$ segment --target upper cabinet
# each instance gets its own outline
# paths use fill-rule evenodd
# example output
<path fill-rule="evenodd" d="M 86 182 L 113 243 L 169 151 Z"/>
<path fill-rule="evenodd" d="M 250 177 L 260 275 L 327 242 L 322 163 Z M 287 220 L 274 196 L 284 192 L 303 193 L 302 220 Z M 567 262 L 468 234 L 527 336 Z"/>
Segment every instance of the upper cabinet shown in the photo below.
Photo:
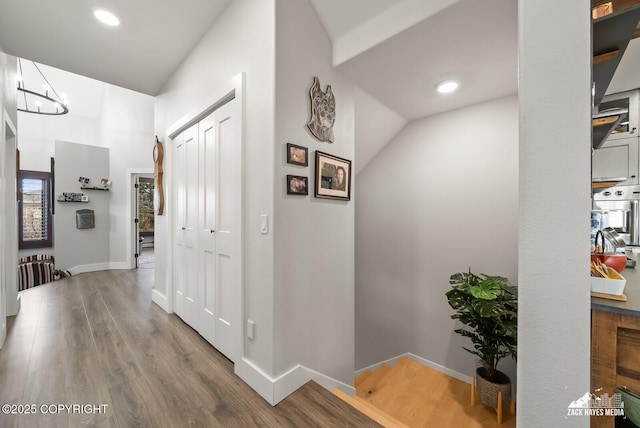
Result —
<path fill-rule="evenodd" d="M 599 149 L 607 140 L 634 137 L 638 134 L 638 91 L 633 91 L 607 96 L 605 94 L 631 39 L 638 36 L 639 32 L 640 10 L 640 0 L 616 0 L 610 1 L 594 0 L 593 39 L 593 121 L 592 148 Z"/>
<path fill-rule="evenodd" d="M 638 123 L 640 111 L 640 90 L 633 90 L 605 96 L 600 104 L 598 108 L 599 113 L 603 114 L 621 112 L 626 112 L 621 115 L 621 119 L 617 125 L 613 128 L 608 136 L 608 140 L 613 140 L 638 136 Z"/>
<path fill-rule="evenodd" d="M 613 2 L 614 12 L 593 20 L 593 70 L 594 92 L 594 106 L 598 107 L 603 98 L 630 40 L 633 38 L 640 19 L 640 4 L 635 4 L 629 7 L 617 9 L 615 4 L 625 2 Z"/>

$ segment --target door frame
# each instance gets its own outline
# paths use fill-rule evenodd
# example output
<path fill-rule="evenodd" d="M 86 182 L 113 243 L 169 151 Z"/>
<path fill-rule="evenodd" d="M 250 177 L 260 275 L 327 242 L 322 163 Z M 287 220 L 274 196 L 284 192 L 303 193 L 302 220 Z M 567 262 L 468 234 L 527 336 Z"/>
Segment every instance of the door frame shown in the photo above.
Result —
<path fill-rule="evenodd" d="M 165 152 L 170 155 L 164 159 L 170 164 L 171 175 L 175 169 L 174 139 L 182 132 L 198 122 L 223 105 L 235 98 L 238 102 L 238 109 L 240 124 L 240 133 L 239 142 L 241 146 L 241 183 L 239 235 L 240 247 L 240 337 L 238 337 L 240 353 L 239 358 L 244 357 L 244 295 L 245 291 L 244 282 L 244 257 L 245 243 L 244 239 L 245 221 L 244 205 L 245 195 L 244 173 L 245 103 L 245 75 L 242 71 L 225 84 L 215 89 L 211 95 L 205 99 L 194 108 L 166 129 L 165 136 Z M 168 245 L 165 249 L 167 257 L 165 281 L 166 296 L 156 292 L 152 295 L 153 301 L 170 313 L 174 313 L 174 298 L 175 294 L 173 265 L 174 253 L 174 235 L 175 225 L 174 210 L 170 207 L 173 202 L 173 182 L 165 187 L 166 196 L 165 201 L 165 212 L 168 218 L 167 227 L 163 229 L 168 233 L 167 240 Z"/>
<path fill-rule="evenodd" d="M 134 220 L 136 215 L 136 192 L 134 191 L 134 187 L 137 176 L 153 176 L 154 172 L 153 168 L 134 168 L 130 169 L 127 169 L 127 175 L 126 182 L 129 183 L 127 187 L 127 210 L 130 214 L 130 219 L 127 223 L 127 234 L 129 241 L 126 251 L 126 258 L 125 258 L 127 265 L 124 269 L 135 269 L 136 266 L 135 253 L 134 249 L 137 241 L 135 222 Z M 151 150 L 149 153 L 149 159 L 151 159 Z"/>
<path fill-rule="evenodd" d="M 0 265 L 0 348 L 2 348 L 6 335 L 7 317 L 17 315 L 20 308 L 20 296 L 18 292 L 17 269 L 18 258 L 17 189 L 16 152 L 18 137 L 17 130 L 5 108 L 0 113 L 0 144 L 0 160 L 3 164 L 2 169 L 3 178 L 6 184 L 4 192 L 0 192 L 0 196 L 4 199 L 2 205 L 4 209 L 1 235 L 0 240 L 2 258 Z M 10 204 L 14 209 L 8 209 Z"/>
<path fill-rule="evenodd" d="M 130 237 L 130 241 L 132 244 L 129 249 L 127 259 L 131 265 L 131 269 L 137 268 L 135 253 L 138 251 L 138 230 L 134 220 L 138 216 L 137 207 L 138 209 L 137 192 L 135 189 L 135 185 L 140 177 L 149 178 L 153 178 L 154 174 L 153 169 L 146 168 L 142 170 L 128 170 L 130 177 L 129 191 L 132 195 L 128 199 L 131 206 L 130 210 L 131 214 L 129 225 L 131 228 Z"/>

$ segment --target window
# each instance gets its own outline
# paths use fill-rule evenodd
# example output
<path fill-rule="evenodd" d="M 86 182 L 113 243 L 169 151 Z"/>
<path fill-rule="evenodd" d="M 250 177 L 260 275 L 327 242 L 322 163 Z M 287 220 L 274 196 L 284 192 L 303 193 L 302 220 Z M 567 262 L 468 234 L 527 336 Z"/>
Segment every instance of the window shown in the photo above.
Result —
<path fill-rule="evenodd" d="M 52 223 L 50 189 L 50 173 L 43 172 L 20 170 L 19 181 L 20 197 L 18 206 L 19 238 L 19 248 L 23 249 L 53 247 L 52 233 L 53 229 Z"/>

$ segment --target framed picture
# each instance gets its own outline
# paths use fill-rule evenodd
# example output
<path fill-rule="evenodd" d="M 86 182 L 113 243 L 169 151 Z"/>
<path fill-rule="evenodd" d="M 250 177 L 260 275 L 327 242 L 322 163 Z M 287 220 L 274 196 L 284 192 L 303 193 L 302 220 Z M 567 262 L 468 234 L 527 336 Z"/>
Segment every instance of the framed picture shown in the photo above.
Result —
<path fill-rule="evenodd" d="M 351 161 L 318 151 L 316 151 L 315 180 L 315 197 L 346 200 L 350 200 L 351 174 Z"/>
<path fill-rule="evenodd" d="M 289 143 L 287 143 L 287 163 L 292 164 L 304 166 L 308 166 L 308 148 L 300 146 Z"/>
<path fill-rule="evenodd" d="M 298 195 L 308 195 L 308 177 L 301 176 L 287 175 L 287 194 Z"/>

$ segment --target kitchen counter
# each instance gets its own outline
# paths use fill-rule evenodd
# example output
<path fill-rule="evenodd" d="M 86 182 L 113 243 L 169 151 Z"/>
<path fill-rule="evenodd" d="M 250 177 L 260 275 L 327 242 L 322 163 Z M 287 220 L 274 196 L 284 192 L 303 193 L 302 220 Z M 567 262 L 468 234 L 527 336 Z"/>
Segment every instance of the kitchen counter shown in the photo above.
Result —
<path fill-rule="evenodd" d="M 626 302 L 597 298 L 592 297 L 591 326 L 591 390 L 601 396 L 605 393 L 612 397 L 617 388 L 624 386 L 633 391 L 640 391 L 640 354 L 638 350 L 640 342 L 640 254 L 633 254 L 628 251 L 627 256 L 637 261 L 636 268 L 626 268 L 621 273 L 627 281 L 624 292 L 627 297 Z M 617 425 L 614 417 L 607 417 L 591 416 L 591 428 L 613 428 Z"/>
<path fill-rule="evenodd" d="M 640 316 L 640 253 L 632 253 L 629 251 L 625 254 L 630 258 L 635 259 L 637 264 L 635 268 L 626 268 L 620 273 L 626 280 L 626 285 L 623 293 L 627 296 L 627 302 L 591 297 L 591 305 L 592 309 L 625 315 L 636 316 Z"/>

